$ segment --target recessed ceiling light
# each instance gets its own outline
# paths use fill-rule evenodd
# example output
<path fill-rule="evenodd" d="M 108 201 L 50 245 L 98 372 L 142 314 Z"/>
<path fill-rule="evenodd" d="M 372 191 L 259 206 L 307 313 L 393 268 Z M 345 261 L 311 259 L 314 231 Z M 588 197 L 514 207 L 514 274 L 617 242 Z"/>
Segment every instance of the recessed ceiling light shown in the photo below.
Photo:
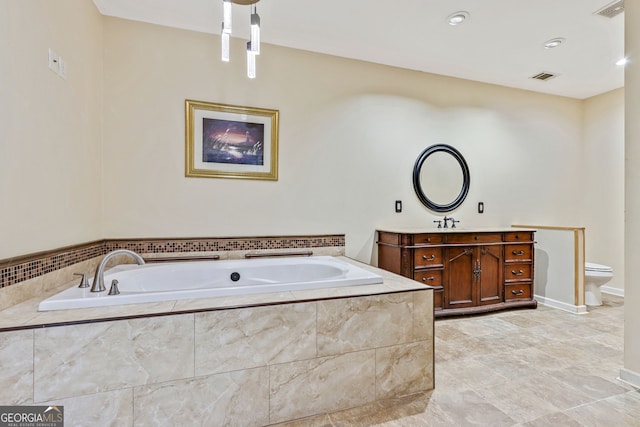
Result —
<path fill-rule="evenodd" d="M 454 26 L 462 24 L 469 16 L 469 13 L 465 11 L 459 11 L 453 13 L 447 17 L 447 20 L 446 20 L 448 24 Z"/>
<path fill-rule="evenodd" d="M 549 49 L 557 47 L 561 45 L 565 40 L 566 39 L 559 37 L 561 38 L 556 38 L 549 40 L 543 44 L 546 49 Z"/>
<path fill-rule="evenodd" d="M 616 65 L 620 66 L 624 66 L 627 62 L 627 59 L 625 58 L 623 58 L 619 60 L 616 63 Z"/>

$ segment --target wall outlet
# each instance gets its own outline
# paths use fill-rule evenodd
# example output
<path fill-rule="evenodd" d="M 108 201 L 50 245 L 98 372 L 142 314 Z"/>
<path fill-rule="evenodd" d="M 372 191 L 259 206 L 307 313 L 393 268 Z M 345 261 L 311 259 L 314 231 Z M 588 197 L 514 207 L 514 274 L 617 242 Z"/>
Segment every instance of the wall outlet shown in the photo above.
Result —
<path fill-rule="evenodd" d="M 59 71 L 59 57 L 57 53 L 51 48 L 49 48 L 48 51 L 48 65 L 49 69 L 56 73 L 60 72 Z"/>

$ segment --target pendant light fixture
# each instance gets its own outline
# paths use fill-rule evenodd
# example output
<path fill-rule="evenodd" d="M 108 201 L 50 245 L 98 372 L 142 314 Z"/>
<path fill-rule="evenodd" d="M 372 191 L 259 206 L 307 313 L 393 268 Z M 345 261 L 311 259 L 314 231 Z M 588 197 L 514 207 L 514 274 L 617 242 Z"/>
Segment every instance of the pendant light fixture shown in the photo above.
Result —
<path fill-rule="evenodd" d="M 251 51 L 256 54 L 260 54 L 260 18 L 257 12 L 257 8 L 254 4 L 254 10 L 251 16 L 250 39 L 251 47 Z"/>
<path fill-rule="evenodd" d="M 221 52 L 221 60 L 224 62 L 230 62 L 230 38 L 232 31 L 232 3 L 240 5 L 253 5 L 253 10 L 250 16 L 250 40 L 247 44 L 247 76 L 250 78 L 256 78 L 256 56 L 260 54 L 260 18 L 257 12 L 257 7 L 254 5 L 260 0 L 223 0 L 223 18 L 221 36 L 221 41 L 222 45 Z"/>

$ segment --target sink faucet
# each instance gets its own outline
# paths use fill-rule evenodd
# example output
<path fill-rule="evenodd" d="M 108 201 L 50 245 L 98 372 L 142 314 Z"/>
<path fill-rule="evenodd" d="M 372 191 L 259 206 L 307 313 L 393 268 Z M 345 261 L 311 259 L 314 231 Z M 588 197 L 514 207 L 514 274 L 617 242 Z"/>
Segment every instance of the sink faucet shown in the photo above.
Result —
<path fill-rule="evenodd" d="M 144 265 L 145 263 L 144 259 L 136 253 L 130 250 L 122 249 L 118 249 L 120 250 L 115 250 L 107 254 L 102 260 L 98 266 L 95 273 L 93 283 L 91 288 L 91 292 L 101 292 L 106 290 L 104 283 L 104 270 L 108 260 L 117 255 L 122 254 L 127 254 L 133 257 L 136 261 L 138 265 Z"/>
<path fill-rule="evenodd" d="M 456 223 L 457 223 L 461 222 L 459 220 L 455 220 L 453 217 L 449 217 L 445 216 L 443 220 L 444 222 L 444 227 L 442 228 L 449 228 L 448 225 L 448 221 L 452 222 L 451 223 L 451 228 L 456 228 Z"/>

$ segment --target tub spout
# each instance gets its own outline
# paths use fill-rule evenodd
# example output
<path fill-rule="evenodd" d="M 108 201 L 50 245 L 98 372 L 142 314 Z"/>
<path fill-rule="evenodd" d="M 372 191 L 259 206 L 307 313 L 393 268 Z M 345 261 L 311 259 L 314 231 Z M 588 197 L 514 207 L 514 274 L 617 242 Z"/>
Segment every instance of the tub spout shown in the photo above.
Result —
<path fill-rule="evenodd" d="M 127 254 L 133 257 L 136 261 L 138 265 L 142 265 L 146 263 L 143 258 L 138 254 L 130 250 L 123 249 L 119 249 L 111 252 L 104 257 L 98 266 L 95 273 L 93 283 L 91 288 L 91 292 L 101 292 L 106 290 L 104 283 L 104 270 L 108 260 L 117 255 L 123 254 Z"/>

